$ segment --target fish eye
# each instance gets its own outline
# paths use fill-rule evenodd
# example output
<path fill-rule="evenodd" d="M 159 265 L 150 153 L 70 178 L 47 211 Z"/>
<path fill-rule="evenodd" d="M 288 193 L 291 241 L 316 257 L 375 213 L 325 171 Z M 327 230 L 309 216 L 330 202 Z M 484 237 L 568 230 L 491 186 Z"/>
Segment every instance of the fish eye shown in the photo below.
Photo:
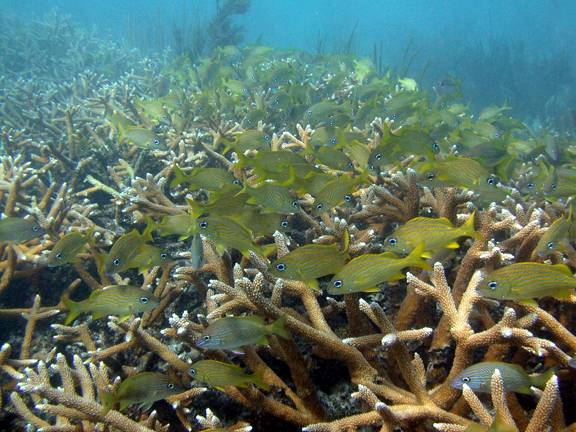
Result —
<path fill-rule="evenodd" d="M 297 200 L 293 200 L 295 201 L 292 201 L 291 205 L 295 208 L 298 208 L 299 206 L 299 202 Z"/>
<path fill-rule="evenodd" d="M 350 161 L 347 165 L 348 168 L 352 169 L 354 168 L 354 164 L 351 162 Z"/>
<path fill-rule="evenodd" d="M 345 201 L 350 202 L 352 199 L 353 198 L 349 195 L 345 195 L 344 198 Z"/>
<path fill-rule="evenodd" d="M 336 280 L 333 282 L 333 286 L 338 289 L 342 287 L 343 286 L 343 282 L 340 280 Z"/>
<path fill-rule="evenodd" d="M 391 246 L 395 246 L 397 244 L 397 240 L 394 238 L 390 238 L 388 241 L 388 242 Z"/>
<path fill-rule="evenodd" d="M 498 283 L 495 281 L 490 281 L 487 285 L 489 289 L 494 290 L 497 288 Z"/>
<path fill-rule="evenodd" d="M 120 258 L 115 258 L 112 262 L 113 265 L 115 266 L 119 266 L 121 261 Z"/>
<path fill-rule="evenodd" d="M 169 383 L 165 386 L 170 390 L 174 389 L 174 385 L 173 383 Z"/>
<path fill-rule="evenodd" d="M 338 142 L 337 141 L 336 137 L 332 137 L 330 140 L 330 144 L 334 145 Z"/>
<path fill-rule="evenodd" d="M 466 376 L 464 377 L 462 377 L 462 382 L 466 383 L 470 382 L 470 377 Z"/>
<path fill-rule="evenodd" d="M 535 183 L 528 183 L 527 186 L 528 189 L 533 189 L 535 185 L 533 184 Z"/>
<path fill-rule="evenodd" d="M 202 221 L 201 223 L 200 221 L 199 227 L 202 229 L 206 229 L 208 227 L 208 223 L 206 221 Z"/>
<path fill-rule="evenodd" d="M 56 253 L 55 257 L 59 260 L 63 258 L 63 256 L 62 252 L 57 252 L 59 253 Z"/>
<path fill-rule="evenodd" d="M 487 181 L 487 184 L 492 185 L 496 184 L 495 183 L 495 179 L 492 177 L 488 177 L 486 181 Z"/>
<path fill-rule="evenodd" d="M 382 157 L 382 156 L 381 154 L 377 154 L 375 157 L 376 160 L 380 161 Z"/>
<path fill-rule="evenodd" d="M 41 228 L 37 225 L 35 225 L 32 227 L 32 231 L 34 232 L 38 232 L 40 229 Z"/>
<path fill-rule="evenodd" d="M 168 257 L 167 253 L 163 252 L 160 254 L 160 258 L 163 260 L 164 260 Z"/>
<path fill-rule="evenodd" d="M 279 263 L 276 265 L 276 269 L 281 272 L 285 270 L 286 268 L 285 264 L 281 263 Z"/>
<path fill-rule="evenodd" d="M 435 174 L 433 173 L 428 173 L 426 177 L 428 181 L 429 180 L 433 180 L 435 178 Z"/>
<path fill-rule="evenodd" d="M 153 144 L 155 145 L 159 145 L 160 143 L 159 139 L 154 139 Z"/>
<path fill-rule="evenodd" d="M 549 249 L 553 249 L 554 247 L 554 242 L 551 241 L 547 243 L 547 248 Z"/>
<path fill-rule="evenodd" d="M 194 368 L 190 368 L 188 371 L 189 375 L 191 376 L 195 376 L 196 374 L 196 370 Z"/>
<path fill-rule="evenodd" d="M 238 179 L 234 179 L 232 183 L 236 185 L 240 185 L 240 181 Z"/>
<path fill-rule="evenodd" d="M 211 335 L 206 335 L 202 337 L 202 340 L 205 341 L 209 341 L 211 337 L 209 336 Z"/>
<path fill-rule="evenodd" d="M 310 117 L 312 116 L 312 111 L 310 110 L 309 109 L 306 113 L 307 116 Z"/>
<path fill-rule="evenodd" d="M 143 304 L 147 304 L 149 302 L 149 298 L 144 296 L 145 297 L 140 297 L 139 301 Z"/>
<path fill-rule="evenodd" d="M 286 228 L 290 225 L 289 224 L 288 221 L 285 220 L 280 223 L 281 227 Z"/>
<path fill-rule="evenodd" d="M 440 148 L 438 144 L 437 143 L 433 143 L 432 145 L 432 149 L 435 153 L 439 152 Z"/>
<path fill-rule="evenodd" d="M 322 210 L 323 206 L 323 205 L 324 204 L 320 203 L 316 205 L 316 209 L 318 210 Z"/>
<path fill-rule="evenodd" d="M 556 183 L 552 183 L 554 184 L 551 184 L 551 190 L 554 191 L 558 188 L 557 187 Z"/>
<path fill-rule="evenodd" d="M 264 141 L 267 142 L 271 141 L 270 140 L 270 135 L 265 135 L 264 137 Z"/>

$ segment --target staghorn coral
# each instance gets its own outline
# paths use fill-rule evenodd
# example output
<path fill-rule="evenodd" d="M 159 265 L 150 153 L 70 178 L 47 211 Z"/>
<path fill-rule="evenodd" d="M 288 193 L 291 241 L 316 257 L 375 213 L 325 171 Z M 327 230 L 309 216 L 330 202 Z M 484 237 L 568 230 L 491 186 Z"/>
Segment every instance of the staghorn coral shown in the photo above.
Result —
<path fill-rule="evenodd" d="M 477 422 L 488 427 L 496 418 L 471 390 L 457 391 L 450 382 L 466 367 L 481 360 L 507 360 L 530 370 L 556 367 L 556 375 L 535 396 L 504 395 L 499 374 L 492 376 L 492 405 L 507 424 L 520 430 L 569 430 L 575 426 L 568 389 L 574 378 L 572 355 L 576 350 L 573 300 L 540 299 L 538 305 L 482 298 L 477 289 L 486 273 L 514 262 L 533 261 L 574 265 L 573 234 L 565 234 L 568 247 L 545 256 L 536 252 L 537 244 L 557 219 L 571 216 L 572 195 L 553 192 L 542 178 L 554 169 L 559 180 L 572 184 L 573 156 L 568 145 L 560 150 L 561 166 L 547 158 L 541 140 L 501 113 L 484 112 L 477 121 L 463 107 L 430 101 L 407 80 L 365 73 L 356 59 L 311 59 L 303 53 L 275 53 L 263 47 L 241 49 L 229 46 L 192 68 L 139 59 L 133 72 L 102 72 L 52 65 L 48 59 L 36 59 L 47 66 L 27 72 L 37 80 L 24 81 L 4 71 L 0 124 L 3 148 L 0 193 L 4 216 L 34 218 L 46 234 L 26 241 L 0 243 L 0 317 L 10 331 L 0 353 L 3 395 L 10 394 L 10 409 L 19 416 L 12 429 L 75 430 L 115 429 L 124 431 L 165 430 L 268 430 L 273 423 L 286 430 L 329 431 L 352 430 L 464 430 Z M 398 227 L 420 216 L 443 217 L 456 227 L 475 214 L 477 237 L 459 241 L 459 250 L 433 249 L 430 271 L 411 268 L 405 278 L 378 284 L 379 291 L 345 294 L 336 298 L 323 293 L 330 281 L 323 276 L 316 283 L 279 278 L 270 264 L 302 245 L 338 245 L 347 260 L 386 250 L 386 238 Z M 429 183 L 422 162 L 439 160 L 425 147 L 403 149 L 417 141 L 420 132 L 434 136 L 442 158 L 457 157 L 472 149 L 453 147 L 467 136 L 497 146 L 480 133 L 487 129 L 508 137 L 498 164 L 478 156 L 487 173 L 498 173 L 502 190 L 483 190 L 484 182 Z M 271 336 L 267 346 L 244 346 L 242 355 L 222 350 L 201 350 L 195 345 L 206 327 L 224 316 L 247 314 L 273 320 L 283 317 L 292 339 Z M 111 284 L 131 284 L 158 298 L 159 306 L 139 317 L 96 319 L 83 315 L 72 325 L 61 324 L 67 298 L 83 299 Z M 141 370 L 167 373 L 186 390 L 146 410 L 104 411 L 102 395 Z M 104 262 L 114 243 L 133 230 L 152 231 L 147 244 L 167 252 L 165 262 L 135 265 L 121 274 L 106 272 Z M 262 376 L 272 389 L 226 386 L 215 388 L 191 380 L 189 366 L 201 358 L 233 363 Z M 226 246 L 227 238 L 190 232 L 204 214 L 220 211 L 236 216 L 250 234 L 247 252 Z M 234 200 L 257 185 L 271 183 L 288 185 L 299 207 L 265 227 L 272 205 Z M 348 177 L 357 179 L 350 196 L 319 215 L 313 210 L 320 192 L 303 180 L 316 176 L 323 181 Z M 47 252 L 71 230 L 87 235 L 86 245 L 71 264 L 48 269 Z M 195 187 L 185 183 L 203 168 L 221 168 L 241 185 L 222 202 L 216 201 L 227 185 Z M 353 167 L 316 160 L 322 133 L 331 133 Z M 160 143 L 157 148 L 125 139 L 132 127 L 154 133 Z M 255 164 L 268 147 L 273 155 L 299 155 L 294 165 Z M 382 145 L 392 156 L 384 164 L 368 169 Z M 197 265 L 190 238 L 199 234 L 204 258 Z M 245 149 L 241 140 L 247 136 L 263 137 Z M 176 167 L 191 177 L 178 185 Z M 72 31 L 65 26 L 59 37 L 68 42 Z M 229 75 L 233 63 L 241 87 Z M 114 56 L 120 48 L 98 47 Z M 413 139 L 393 144 L 408 132 Z M 505 190 L 502 198 L 482 198 Z M 33 28 L 27 38 L 39 37 Z M 1 413 L 8 422 L 8 408 Z"/>

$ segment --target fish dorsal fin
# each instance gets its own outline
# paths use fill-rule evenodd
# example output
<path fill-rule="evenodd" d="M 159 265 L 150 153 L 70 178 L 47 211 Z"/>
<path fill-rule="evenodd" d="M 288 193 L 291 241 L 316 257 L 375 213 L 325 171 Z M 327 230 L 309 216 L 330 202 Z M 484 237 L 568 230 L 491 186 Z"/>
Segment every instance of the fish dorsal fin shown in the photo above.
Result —
<path fill-rule="evenodd" d="M 344 253 L 348 253 L 349 248 L 350 244 L 350 235 L 348 229 L 345 228 L 343 232 L 341 250 Z"/>
<path fill-rule="evenodd" d="M 552 267 L 556 270 L 562 273 L 572 277 L 573 276 L 572 272 L 568 266 L 564 264 L 556 264 L 551 266 Z"/>
<path fill-rule="evenodd" d="M 453 227 L 453 226 L 452 222 L 448 219 L 444 217 L 440 217 L 442 218 L 437 218 L 435 221 L 444 225 L 451 227 Z"/>

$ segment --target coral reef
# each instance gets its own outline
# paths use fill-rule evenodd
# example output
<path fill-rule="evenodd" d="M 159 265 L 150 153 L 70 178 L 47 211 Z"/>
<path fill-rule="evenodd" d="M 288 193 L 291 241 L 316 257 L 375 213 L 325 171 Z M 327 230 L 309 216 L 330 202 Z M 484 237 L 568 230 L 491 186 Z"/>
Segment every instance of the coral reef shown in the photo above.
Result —
<path fill-rule="evenodd" d="M 569 136 L 543 130 L 539 135 L 507 114 L 508 107 L 488 107 L 474 116 L 454 93 L 426 94 L 412 78 L 377 74 L 370 61 L 349 56 L 316 56 L 261 47 L 220 46 L 195 64 L 167 59 L 153 61 L 82 36 L 55 16 L 25 29 L 5 25 L 0 38 L 4 64 L 0 79 L 0 198 L 4 216 L 0 223 L 0 318 L 5 338 L 0 352 L 2 419 L 9 430 L 76 431 L 270 430 L 341 431 L 365 430 L 444 431 L 486 430 L 573 431 L 576 419 L 569 408 L 574 402 L 574 296 L 552 280 L 547 291 L 529 294 L 521 284 L 513 297 L 487 295 L 483 289 L 495 270 L 515 263 L 536 262 L 572 275 L 575 267 L 573 205 L 576 142 Z M 200 343 L 208 326 L 229 315 L 260 317 L 259 324 L 280 320 L 290 339 L 276 333 L 261 335 L 266 343 L 226 349 L 203 349 Z M 528 373 L 553 369 L 552 378 L 528 395 L 507 391 L 505 371 L 496 370 L 488 379 L 491 392 L 487 399 L 470 385 L 457 390 L 453 382 L 468 366 L 484 360 L 518 364 Z M 109 395 L 120 397 L 120 386 L 143 371 L 161 373 L 177 392 L 147 409 L 136 402 L 124 409 L 108 405 Z M 113 286 L 140 287 L 144 304 L 157 300 L 152 310 L 128 305 L 129 314 L 115 313 L 129 298 L 98 303 Z M 219 371 L 200 379 L 191 368 L 202 358 L 241 367 L 230 369 L 259 385 L 241 384 Z M 338 294 L 340 270 L 368 259 L 379 260 L 351 276 L 352 288 Z M 283 259 L 305 245 L 314 255 L 290 274 Z M 63 324 L 72 300 L 86 300 L 88 305 L 72 325 Z M 72 253 L 64 241 L 70 232 L 81 233 L 82 244 Z M 247 2 L 229 0 L 227 15 L 241 13 Z M 366 274 L 375 279 L 369 289 L 352 289 Z M 49 261 L 57 245 L 62 252 L 62 264 Z M 132 59 L 130 72 L 119 68 L 126 57 Z M 34 47 L 26 59 L 18 44 Z M 401 261 L 407 269 L 384 272 Z M 153 385 L 139 389 L 150 398 Z M 409 242 L 417 224 L 416 245 Z M 5 228 L 19 219 L 18 230 Z"/>

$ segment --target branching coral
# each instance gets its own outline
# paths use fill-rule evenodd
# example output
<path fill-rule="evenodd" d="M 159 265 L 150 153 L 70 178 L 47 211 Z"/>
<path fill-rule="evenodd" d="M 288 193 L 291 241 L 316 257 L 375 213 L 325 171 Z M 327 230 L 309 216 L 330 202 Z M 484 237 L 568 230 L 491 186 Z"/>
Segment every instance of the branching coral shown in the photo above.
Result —
<path fill-rule="evenodd" d="M 512 430 L 570 430 L 574 425 L 570 394 L 576 346 L 573 299 L 537 298 L 538 302 L 487 299 L 477 289 L 489 273 L 506 265 L 527 261 L 574 266 L 572 209 L 573 145 L 561 150 L 558 161 L 549 161 L 540 138 L 493 107 L 474 118 L 463 105 L 430 100 L 409 78 L 376 75 L 369 63 L 346 57 L 315 60 L 296 52 L 277 53 L 265 47 L 220 48 L 195 67 L 139 58 L 131 72 L 117 73 L 118 61 L 110 61 L 111 71 L 82 69 L 100 55 L 134 56 L 116 47 L 100 46 L 95 58 L 65 43 L 63 50 L 77 57 L 77 62 L 54 65 L 42 54 L 25 73 L 37 78 L 26 81 L 16 78 L 14 49 L 0 92 L 0 133 L 2 144 L 0 195 L 4 216 L 37 223 L 44 234 L 20 241 L 7 232 L 0 246 L 0 316 L 9 330 L 0 352 L 1 392 L 10 395 L 10 409 L 20 417 L 14 425 L 46 430 L 85 431 L 113 429 L 125 431 L 210 430 L 269 430 L 272 422 L 287 430 L 327 431 L 368 430 L 461 431 L 500 423 Z M 406 258 L 389 251 L 391 233 L 421 217 L 464 235 L 422 249 L 419 264 L 376 284 L 367 291 L 325 295 L 330 276 L 352 261 L 369 255 L 397 261 Z M 505 390 L 500 370 L 491 377 L 491 408 L 469 387 L 457 391 L 452 380 L 468 367 L 483 360 L 512 362 L 528 372 L 553 369 L 554 375 L 544 387 L 521 397 Z M 281 322 L 291 338 L 271 334 L 260 345 L 206 350 L 198 342 L 209 327 L 230 315 L 256 319 L 260 326 Z M 133 407 L 106 411 L 104 391 L 113 394 L 139 372 L 161 373 L 183 388 L 148 410 Z M 73 300 L 91 303 L 114 285 L 136 287 L 144 302 L 156 301 L 154 310 L 96 313 L 88 307 L 72 324 L 62 322 Z M 190 376 L 191 365 L 200 360 L 216 360 L 263 378 L 263 386 L 212 385 Z M 315 277 L 282 278 L 275 264 L 303 246 L 339 255 L 317 255 L 334 268 Z M 82 246 L 68 262 L 54 266 L 48 255 L 71 232 L 81 233 Z M 561 238 L 543 253 L 536 247 L 558 221 L 566 221 Z M 117 256 L 130 264 L 117 274 L 108 262 L 128 237 L 130 251 Z M 220 13 L 242 13 L 247 2 L 226 2 Z M 442 161 L 464 164 L 466 169 L 442 171 Z M 61 31 L 64 42 L 77 34 L 63 21 Z M 476 146 L 495 146 L 487 157 Z M 418 233 L 423 245 L 435 233 Z M 272 185 L 277 195 L 257 193 Z M 558 179 L 555 192 L 545 178 Z M 316 270 L 312 259 L 299 266 Z M 25 36 L 37 40 L 38 27 Z M 322 195 L 329 207 L 317 209 Z M 38 28 L 56 28 L 47 21 Z"/>

